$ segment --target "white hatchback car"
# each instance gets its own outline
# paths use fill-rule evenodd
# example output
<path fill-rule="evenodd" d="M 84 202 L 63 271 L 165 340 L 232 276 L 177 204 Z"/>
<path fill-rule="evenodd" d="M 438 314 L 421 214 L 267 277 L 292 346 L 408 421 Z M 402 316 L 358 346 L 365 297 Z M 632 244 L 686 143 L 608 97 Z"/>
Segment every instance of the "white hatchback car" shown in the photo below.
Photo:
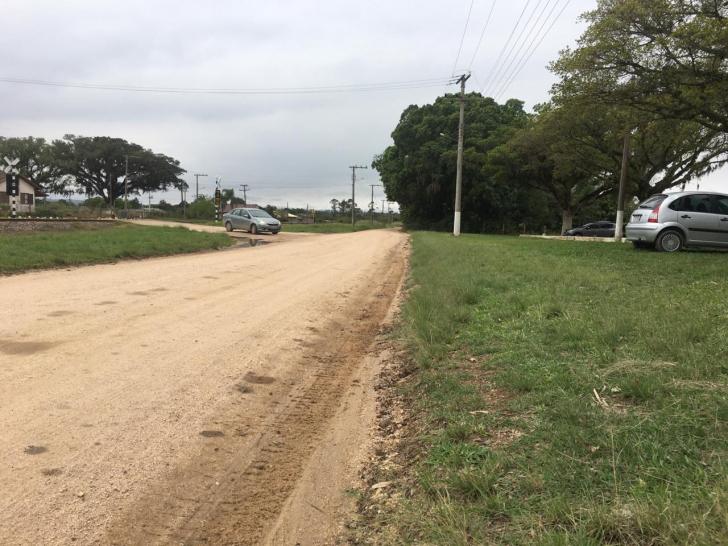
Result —
<path fill-rule="evenodd" d="M 687 246 L 701 246 L 728 247 L 728 195 L 710 192 L 691 191 L 666 194 L 652 195 L 634 211 L 626 228 L 626 237 L 638 248 L 654 245 L 657 250 L 668 252 L 676 252 Z"/>

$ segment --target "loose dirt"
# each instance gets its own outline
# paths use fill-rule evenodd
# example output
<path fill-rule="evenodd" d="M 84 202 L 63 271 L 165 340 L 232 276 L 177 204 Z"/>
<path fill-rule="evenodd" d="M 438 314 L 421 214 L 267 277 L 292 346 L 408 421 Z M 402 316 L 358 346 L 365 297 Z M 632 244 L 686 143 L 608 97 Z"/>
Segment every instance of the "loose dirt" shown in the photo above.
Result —
<path fill-rule="evenodd" d="M 395 231 L 377 230 L 330 236 L 289 234 L 274 245 L 29 274 L 0 279 L 0 538 L 7 545 L 44 544 L 325 544 L 333 541 L 346 509 L 346 494 L 363 456 L 374 409 L 372 384 L 377 362 L 371 346 L 391 308 L 403 276 L 407 237 Z"/>

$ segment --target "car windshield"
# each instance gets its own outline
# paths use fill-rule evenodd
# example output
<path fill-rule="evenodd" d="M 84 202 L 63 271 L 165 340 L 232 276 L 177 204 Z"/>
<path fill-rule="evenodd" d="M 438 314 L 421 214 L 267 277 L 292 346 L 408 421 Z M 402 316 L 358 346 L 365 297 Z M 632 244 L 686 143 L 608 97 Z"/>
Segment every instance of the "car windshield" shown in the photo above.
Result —
<path fill-rule="evenodd" d="M 262 210 L 250 210 L 248 211 L 252 217 L 265 218 L 269 218 L 271 217 L 266 211 Z"/>
<path fill-rule="evenodd" d="M 651 210 L 657 207 L 661 203 L 669 196 L 666 195 L 655 195 L 650 197 L 645 201 L 639 205 L 638 209 L 649 209 Z"/>

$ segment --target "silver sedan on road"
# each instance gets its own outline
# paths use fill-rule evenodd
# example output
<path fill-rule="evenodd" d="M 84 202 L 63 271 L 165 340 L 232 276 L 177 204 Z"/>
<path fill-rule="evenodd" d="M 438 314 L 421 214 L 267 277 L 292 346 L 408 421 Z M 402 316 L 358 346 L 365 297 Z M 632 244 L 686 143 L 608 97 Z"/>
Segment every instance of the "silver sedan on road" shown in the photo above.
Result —
<path fill-rule="evenodd" d="M 676 252 L 687 246 L 703 246 L 728 247 L 728 195 L 710 192 L 691 191 L 653 195 L 639 205 L 632 215 L 629 223 L 626 227 L 626 237 L 638 248 L 653 246 L 658 250 L 668 252 Z"/>
<path fill-rule="evenodd" d="M 223 224 L 228 232 L 238 229 L 246 230 L 252 234 L 263 233 L 269 233 L 276 234 L 280 232 L 281 228 L 281 222 L 269 215 L 265 210 L 252 208 L 237 208 L 223 215 Z"/>

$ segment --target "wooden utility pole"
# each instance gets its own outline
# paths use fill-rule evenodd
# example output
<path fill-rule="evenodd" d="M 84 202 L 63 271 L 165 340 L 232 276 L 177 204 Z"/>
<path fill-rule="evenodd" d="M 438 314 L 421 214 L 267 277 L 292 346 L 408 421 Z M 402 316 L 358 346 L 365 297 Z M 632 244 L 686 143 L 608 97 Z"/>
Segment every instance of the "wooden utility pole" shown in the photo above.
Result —
<path fill-rule="evenodd" d="M 374 197 L 374 187 L 380 187 L 383 185 L 379 184 L 370 184 L 372 193 L 371 192 L 370 213 L 370 222 L 373 224 L 374 207 L 375 208 L 373 197 Z"/>
<path fill-rule="evenodd" d="M 627 131 L 624 137 L 624 142 L 622 162 L 621 172 L 618 196 L 618 202 L 616 223 L 615 230 L 615 242 L 621 242 L 623 231 L 625 197 L 625 188 L 627 179 L 628 161 L 630 146 L 631 131 Z"/>
<path fill-rule="evenodd" d="M 352 170 L 352 197 L 351 210 L 352 208 L 351 215 L 351 225 L 354 226 L 355 224 L 355 190 L 356 174 L 355 176 L 356 169 L 367 169 L 367 166 L 358 166 L 349 166 Z"/>
<path fill-rule="evenodd" d="M 240 187 L 244 194 L 244 204 L 247 205 L 247 191 L 249 188 L 250 187 L 246 184 L 241 184 L 241 186 Z"/>
<path fill-rule="evenodd" d="M 453 236 L 460 236 L 461 216 L 462 180 L 462 164 L 464 140 L 464 119 L 465 97 L 465 82 L 470 78 L 470 74 L 464 74 L 456 81 L 461 84 L 459 123 L 457 161 L 456 188 Z"/>

